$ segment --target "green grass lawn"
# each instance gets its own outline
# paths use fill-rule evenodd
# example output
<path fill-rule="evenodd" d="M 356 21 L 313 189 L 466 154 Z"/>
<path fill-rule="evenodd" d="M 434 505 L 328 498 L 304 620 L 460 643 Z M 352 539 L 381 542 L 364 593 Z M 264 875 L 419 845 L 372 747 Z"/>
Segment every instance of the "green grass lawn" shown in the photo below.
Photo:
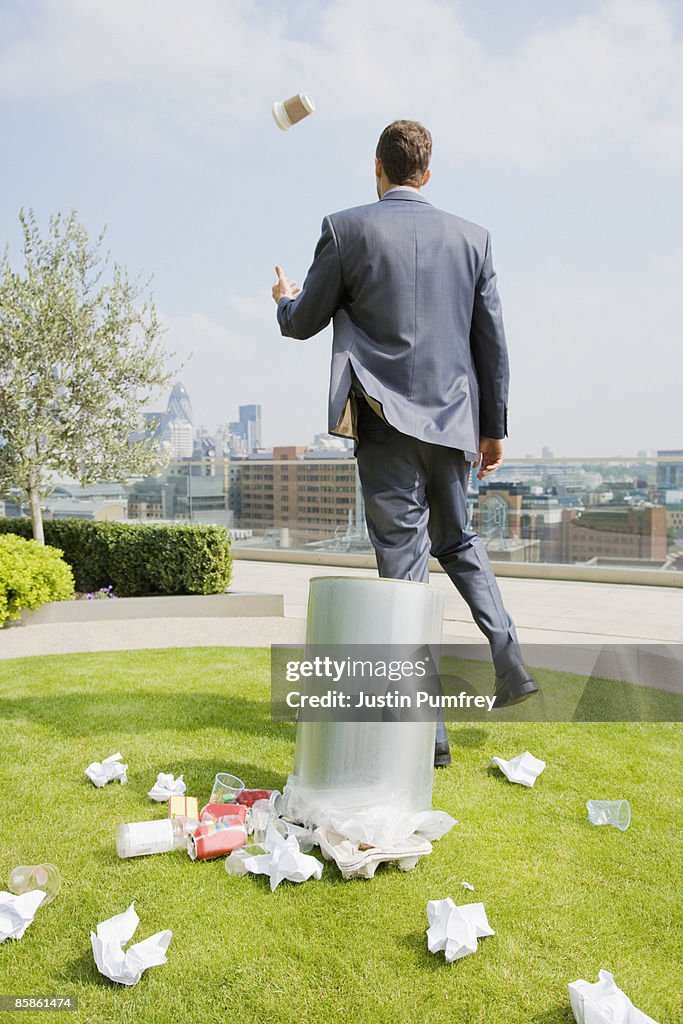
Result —
<path fill-rule="evenodd" d="M 222 860 L 194 864 L 182 851 L 120 862 L 113 843 L 118 823 L 164 816 L 165 808 L 146 797 L 159 771 L 184 772 L 189 794 L 207 801 L 215 771 L 231 771 L 251 786 L 281 788 L 293 764 L 294 725 L 270 721 L 269 650 L 214 648 L 75 655 L 0 661 L 0 830 L 0 889 L 13 865 L 54 861 L 63 872 L 63 890 L 53 904 L 40 910 L 23 939 L 0 945 L 0 994 L 78 995 L 78 1021 L 99 1022 L 355 1022 L 465 1022 L 469 1024 L 558 1024 L 571 1021 L 566 984 L 580 977 L 595 981 L 600 968 L 609 969 L 636 1005 L 663 1024 L 679 1019 L 681 815 L 680 726 L 674 724 L 485 722 L 450 726 L 453 765 L 435 776 L 434 807 L 451 812 L 460 822 L 411 873 L 380 868 L 374 880 L 343 882 L 330 864 L 319 881 L 282 885 L 272 894 L 264 877 L 229 878 Z M 117 986 L 98 975 L 88 935 L 98 922 L 126 909 L 134 899 L 141 921 L 135 941 L 167 927 L 173 931 L 167 965 L 151 969 L 133 989 Z M 457 904 L 482 900 L 496 936 L 481 940 L 478 953 L 449 965 L 426 949 L 426 902 L 451 895 Z M 528 749 L 548 764 L 533 790 L 510 784 L 488 764 L 493 755 L 511 757 Z M 631 829 L 594 828 L 587 822 L 585 799 L 625 797 L 632 803 Z M 83 773 L 87 765 L 119 750 L 129 765 L 129 784 L 95 789 Z M 472 894 L 459 885 L 463 879 L 476 886 Z"/>

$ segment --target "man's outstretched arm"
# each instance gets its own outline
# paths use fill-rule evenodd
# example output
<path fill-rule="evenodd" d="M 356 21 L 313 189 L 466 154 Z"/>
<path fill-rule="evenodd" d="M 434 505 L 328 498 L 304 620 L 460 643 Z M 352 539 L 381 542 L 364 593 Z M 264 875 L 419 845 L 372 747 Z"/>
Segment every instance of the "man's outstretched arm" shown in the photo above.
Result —
<path fill-rule="evenodd" d="M 301 289 L 289 283 L 282 272 L 278 271 L 278 281 L 273 289 L 273 296 L 277 303 L 277 317 L 282 335 L 302 340 L 312 337 L 327 325 L 339 306 L 344 290 L 339 251 L 336 236 L 329 217 L 325 217 L 322 224 L 321 235 L 315 250 L 314 259 Z"/>

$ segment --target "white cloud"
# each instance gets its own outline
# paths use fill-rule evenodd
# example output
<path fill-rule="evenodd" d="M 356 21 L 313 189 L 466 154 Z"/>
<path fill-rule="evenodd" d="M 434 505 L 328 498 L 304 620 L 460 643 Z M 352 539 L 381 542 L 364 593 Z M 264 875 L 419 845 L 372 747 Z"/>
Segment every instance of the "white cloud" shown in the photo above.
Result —
<path fill-rule="evenodd" d="M 230 312 L 235 313 L 242 317 L 248 318 L 252 321 L 267 325 L 272 327 L 274 320 L 274 307 L 271 290 L 263 289 L 254 295 L 234 295 L 227 298 L 226 304 Z M 273 274 L 273 283 L 275 283 L 275 274 Z"/>
<path fill-rule="evenodd" d="M 265 291 L 250 295 L 234 295 L 225 299 L 225 323 L 201 313 L 182 315 L 159 314 L 168 330 L 164 337 L 164 346 L 176 356 L 169 359 L 169 366 L 184 363 L 174 378 L 183 382 L 194 405 L 197 421 L 212 425 L 236 419 L 238 406 L 252 402 L 262 403 L 264 412 L 264 436 L 267 443 L 304 443 L 315 433 L 326 429 L 326 380 L 329 361 L 330 338 L 327 332 L 308 344 L 281 338 L 276 322 L 274 305 L 270 295 Z"/>
<path fill-rule="evenodd" d="M 239 347 L 239 339 L 233 331 L 203 313 L 194 313 L 187 315 L 168 315 L 160 314 L 162 321 L 167 328 L 164 340 L 166 347 L 176 352 L 180 358 L 188 358 L 196 349 L 208 355 L 226 352 L 236 352 Z"/>
<path fill-rule="evenodd" d="M 680 368 L 680 302 L 678 296 L 680 260 L 665 259 L 663 254 L 647 253 L 620 276 L 588 279 L 580 267 L 559 258 L 530 274 L 528 268 L 507 281 L 504 309 L 512 369 L 510 403 L 511 453 L 539 452 L 542 443 L 562 454 L 630 454 L 642 448 L 676 447 L 680 436 L 680 406 L 674 395 Z M 670 295 L 669 302 L 662 302 L 662 295 Z M 643 288 L 643 281 L 656 283 Z"/>
<path fill-rule="evenodd" d="M 205 0 L 200 4 L 168 0 L 43 0 L 42 15 L 28 20 L 23 37 L 14 38 L 0 58 L 0 95 L 66 95 L 96 106 L 121 136 L 125 124 L 142 140 L 148 127 L 158 131 L 227 135 L 235 124 L 246 125 L 267 117 L 272 99 L 307 86 L 319 100 L 319 117 L 335 118 L 338 124 L 371 120 L 374 124 L 401 111 L 423 118 L 438 134 L 441 147 L 473 161 L 508 160 L 525 167 L 577 160 L 615 146 L 639 153 L 668 168 L 683 159 L 683 133 L 675 129 L 682 113 L 683 46 L 676 40 L 668 7 L 660 0 L 616 0 L 596 5 L 595 11 L 533 30 L 513 53 L 493 54 L 462 28 L 457 7 L 434 0 L 376 0 L 338 0 L 308 7 L 303 39 L 301 16 L 295 24 L 252 0 Z"/>

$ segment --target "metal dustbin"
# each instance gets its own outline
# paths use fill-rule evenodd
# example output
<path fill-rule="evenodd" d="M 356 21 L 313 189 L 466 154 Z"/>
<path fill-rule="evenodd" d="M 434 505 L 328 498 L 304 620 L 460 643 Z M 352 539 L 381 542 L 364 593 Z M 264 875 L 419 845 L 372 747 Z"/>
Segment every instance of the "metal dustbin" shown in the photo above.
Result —
<path fill-rule="evenodd" d="M 435 722 L 370 721 L 366 722 L 330 721 L 299 721 L 297 725 L 294 773 L 288 781 L 292 809 L 306 809 L 306 793 L 316 794 L 311 806 L 326 806 L 329 801 L 341 801 L 346 808 L 354 806 L 354 792 L 359 806 L 375 805 L 387 811 L 392 803 L 403 813 L 417 813 L 431 809 L 434 762 Z M 409 581 L 374 578 L 320 577 L 310 580 L 306 638 L 307 647 L 334 645 L 437 645 L 442 642 L 443 596 L 430 585 Z M 317 817 L 314 810 L 308 817 Z"/>

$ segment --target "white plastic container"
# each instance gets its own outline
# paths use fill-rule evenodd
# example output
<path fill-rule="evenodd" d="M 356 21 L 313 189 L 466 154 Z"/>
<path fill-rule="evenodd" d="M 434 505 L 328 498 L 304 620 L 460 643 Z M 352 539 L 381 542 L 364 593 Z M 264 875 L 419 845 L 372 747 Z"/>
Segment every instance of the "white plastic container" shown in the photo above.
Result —
<path fill-rule="evenodd" d="M 374 806 L 376 820 L 431 810 L 434 763 L 435 722 L 374 722 L 299 721 L 297 727 L 294 771 L 284 792 L 284 813 L 309 825 L 329 824 L 336 804 L 340 816 L 351 816 L 356 806 L 362 811 Z M 373 578 L 321 577 L 310 580 L 306 645 L 439 645 L 442 637 L 443 597 L 437 590 L 423 583 Z M 388 829 L 374 830 L 371 822 L 369 833 L 379 838 Z"/>
<path fill-rule="evenodd" d="M 118 857 L 125 858 L 168 852 L 176 849 L 182 849 L 187 847 L 187 837 L 180 819 L 168 819 L 164 819 L 123 824 L 118 826 L 116 838 L 116 846 Z"/>

